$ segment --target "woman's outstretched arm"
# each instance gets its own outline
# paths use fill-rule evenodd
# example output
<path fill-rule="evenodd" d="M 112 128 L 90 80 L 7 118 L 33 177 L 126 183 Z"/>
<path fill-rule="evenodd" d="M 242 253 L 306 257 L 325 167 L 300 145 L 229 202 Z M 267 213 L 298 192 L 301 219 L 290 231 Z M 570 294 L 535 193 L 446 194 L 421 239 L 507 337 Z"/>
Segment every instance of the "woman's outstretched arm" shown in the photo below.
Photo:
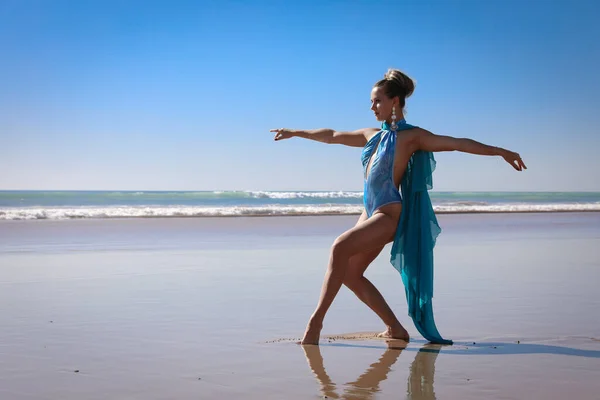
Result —
<path fill-rule="evenodd" d="M 271 129 L 270 132 L 274 132 L 275 134 L 274 140 L 277 141 L 294 137 L 298 137 L 317 141 L 329 144 L 340 144 L 353 147 L 364 147 L 370 137 L 379 130 L 375 128 L 366 128 L 348 132 L 336 131 L 332 129 L 298 130 L 283 128 L 278 129 Z"/>
<path fill-rule="evenodd" d="M 458 151 L 477 155 L 498 156 L 502 157 L 517 170 L 520 171 L 527 168 L 524 163 L 519 154 L 499 147 L 491 146 L 484 144 L 468 138 L 458 138 L 447 136 L 436 135 L 421 128 L 415 130 L 413 143 L 416 150 L 420 150 L 433 152 L 452 151 Z"/>

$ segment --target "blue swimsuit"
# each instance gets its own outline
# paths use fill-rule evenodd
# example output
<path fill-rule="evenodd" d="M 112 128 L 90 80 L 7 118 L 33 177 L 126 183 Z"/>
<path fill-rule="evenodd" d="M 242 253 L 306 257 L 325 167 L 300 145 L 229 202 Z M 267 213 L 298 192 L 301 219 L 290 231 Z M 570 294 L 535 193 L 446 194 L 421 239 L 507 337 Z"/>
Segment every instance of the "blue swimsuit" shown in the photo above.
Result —
<path fill-rule="evenodd" d="M 401 120 L 394 132 L 387 123 L 382 124 L 382 129 L 367 142 L 361 156 L 365 181 L 363 200 L 367 216 L 371 217 L 376 210 L 387 204 L 402 203 L 402 210 L 391 251 L 391 263 L 400 272 L 405 288 L 409 314 L 419 332 L 430 342 L 442 344 L 452 344 L 452 340 L 442 339 L 434 322 L 432 304 L 433 292 L 433 250 L 437 237 L 441 231 L 436 218 L 428 193 L 432 186 L 432 176 L 436 162 L 431 152 L 417 151 L 411 156 L 401 182 L 399 191 L 394 182 L 393 176 L 396 142 L 396 132 L 416 128 Z"/>
<path fill-rule="evenodd" d="M 375 211 L 384 206 L 389 204 L 402 202 L 402 197 L 393 179 L 396 142 L 396 132 L 391 130 L 390 126 L 386 123 L 384 123 L 381 130 L 370 139 L 363 149 L 362 155 L 362 159 L 364 178 L 364 190 L 363 201 L 368 217 L 371 217 Z M 404 130 L 414 128 L 414 126 L 408 124 L 402 119 L 398 124 L 396 131 Z"/>

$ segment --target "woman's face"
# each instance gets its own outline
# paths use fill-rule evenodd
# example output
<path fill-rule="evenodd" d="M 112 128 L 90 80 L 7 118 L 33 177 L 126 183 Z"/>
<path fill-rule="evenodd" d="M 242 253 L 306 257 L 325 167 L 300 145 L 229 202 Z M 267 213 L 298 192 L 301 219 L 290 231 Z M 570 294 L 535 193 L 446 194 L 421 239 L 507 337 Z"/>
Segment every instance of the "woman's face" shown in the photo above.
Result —
<path fill-rule="evenodd" d="M 371 94 L 371 109 L 374 113 L 377 121 L 390 121 L 392 114 L 392 108 L 397 105 L 395 100 L 390 98 L 386 95 L 383 87 L 373 87 Z M 396 113 L 398 113 L 398 110 L 396 106 Z"/>

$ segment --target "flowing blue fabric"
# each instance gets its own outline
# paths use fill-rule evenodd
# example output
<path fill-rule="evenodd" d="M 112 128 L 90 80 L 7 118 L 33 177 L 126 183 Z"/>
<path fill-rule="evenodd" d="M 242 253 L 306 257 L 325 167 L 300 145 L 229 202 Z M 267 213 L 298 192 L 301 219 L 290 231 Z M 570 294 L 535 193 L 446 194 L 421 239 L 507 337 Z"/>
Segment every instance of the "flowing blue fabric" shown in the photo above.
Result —
<path fill-rule="evenodd" d="M 400 273 L 404 284 L 408 307 L 408 312 L 418 330 L 424 338 L 433 343 L 440 344 L 452 344 L 452 340 L 442 339 L 434 321 L 432 304 L 433 292 L 433 251 L 437 238 L 441 231 L 434 212 L 428 191 L 432 189 L 432 175 L 436 165 L 433 152 L 417 151 L 411 156 L 401 182 L 401 190 L 403 207 L 391 251 L 391 263 Z M 395 143 L 395 134 L 387 123 L 383 123 L 381 132 L 375 135 Z M 416 128 L 403 120 L 398 123 L 397 131 Z M 363 165 L 365 156 L 363 149 Z M 368 152 L 374 151 L 370 148 Z"/>

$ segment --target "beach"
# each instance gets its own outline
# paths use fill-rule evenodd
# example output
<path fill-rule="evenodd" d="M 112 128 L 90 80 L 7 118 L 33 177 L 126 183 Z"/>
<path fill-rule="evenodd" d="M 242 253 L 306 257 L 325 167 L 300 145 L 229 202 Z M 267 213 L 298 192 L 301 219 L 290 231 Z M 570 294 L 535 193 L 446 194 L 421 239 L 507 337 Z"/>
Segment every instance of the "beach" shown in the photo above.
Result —
<path fill-rule="evenodd" d="M 437 216 L 442 230 L 435 249 L 434 311 L 440 334 L 455 341 L 454 346 L 429 346 L 417 332 L 408 316 L 401 278 L 389 262 L 390 244 L 365 273 L 383 294 L 413 338 L 410 343 L 373 338 L 373 333 L 385 329 L 380 320 L 347 289 L 343 287 L 327 315 L 320 347 L 296 345 L 318 298 L 330 247 L 336 236 L 355 224 L 357 215 L 251 217 L 0 220 L 0 399 L 303 399 L 332 398 L 375 399 L 599 399 L 600 387 L 600 221 L 599 212 L 558 213 L 446 214 Z"/>
<path fill-rule="evenodd" d="M 391 1 L 387 2 L 0 1 L 1 90 L 0 99 L 0 400 L 600 400 L 600 112 L 600 45 L 600 1 Z M 410 340 L 385 339 L 381 333 L 405 334 L 362 276 L 343 275 L 371 257 L 371 250 L 392 239 L 365 272 L 410 335 Z M 318 345 L 299 345 L 316 339 L 306 326 L 318 327 L 324 307 L 316 309 L 326 277 L 322 306 L 327 306 L 342 277 L 393 326 L 389 328 L 343 284 L 327 312 Z M 348 235 L 363 214 L 371 219 Z M 430 344 L 420 332 L 429 338 L 449 345 Z"/>

